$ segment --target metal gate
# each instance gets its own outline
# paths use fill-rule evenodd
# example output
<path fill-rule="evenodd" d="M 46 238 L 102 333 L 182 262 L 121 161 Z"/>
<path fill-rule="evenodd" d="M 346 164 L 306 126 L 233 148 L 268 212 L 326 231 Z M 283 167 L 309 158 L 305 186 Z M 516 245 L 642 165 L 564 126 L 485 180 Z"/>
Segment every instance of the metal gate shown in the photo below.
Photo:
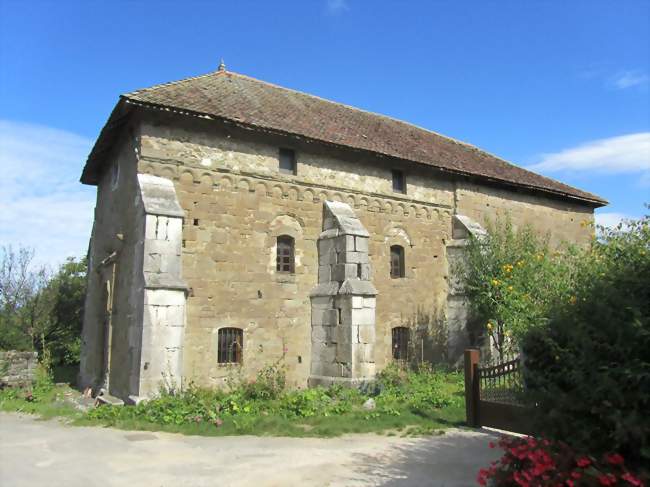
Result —
<path fill-rule="evenodd" d="M 476 427 L 486 426 L 524 434 L 533 434 L 530 409 L 523 405 L 522 397 L 524 389 L 521 367 L 521 362 L 519 358 L 494 365 L 486 366 L 479 366 L 480 351 L 476 349 L 467 349 L 464 356 L 465 364 L 465 382 L 466 416 L 468 425 Z"/>

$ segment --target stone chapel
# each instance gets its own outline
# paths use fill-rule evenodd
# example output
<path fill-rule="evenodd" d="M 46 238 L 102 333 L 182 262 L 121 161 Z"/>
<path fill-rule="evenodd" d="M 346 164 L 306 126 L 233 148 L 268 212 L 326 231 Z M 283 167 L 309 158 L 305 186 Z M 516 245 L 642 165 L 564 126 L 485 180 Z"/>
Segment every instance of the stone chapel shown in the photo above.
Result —
<path fill-rule="evenodd" d="M 155 394 L 162 383 L 219 387 L 233 370 L 251 378 L 264 366 L 279 362 L 286 366 L 289 385 L 298 386 L 339 383 L 353 385 L 368 381 L 391 360 L 414 361 L 458 358 L 465 346 L 478 340 L 467 326 L 467 308 L 462 292 L 454 287 L 451 262 L 459 257 L 469 236 L 482 233 L 485 220 L 507 215 L 515 225 L 530 224 L 556 241 L 588 242 L 595 208 L 607 204 L 602 198 L 520 168 L 470 145 L 408 123 L 285 88 L 226 70 L 223 64 L 214 72 L 121 95 L 87 160 L 80 182 L 98 187 L 88 255 L 88 289 L 85 303 L 80 384 L 132 402 Z"/>

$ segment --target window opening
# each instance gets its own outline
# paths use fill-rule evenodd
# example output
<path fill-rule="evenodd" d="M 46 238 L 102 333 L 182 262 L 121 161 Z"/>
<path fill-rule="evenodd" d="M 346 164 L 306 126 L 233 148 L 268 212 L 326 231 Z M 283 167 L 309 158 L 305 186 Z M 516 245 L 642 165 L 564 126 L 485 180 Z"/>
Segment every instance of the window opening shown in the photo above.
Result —
<path fill-rule="evenodd" d="M 297 170 L 295 151 L 291 149 L 283 148 L 279 148 L 279 169 L 281 173 L 290 174 L 296 174 Z"/>
<path fill-rule="evenodd" d="M 390 246 L 390 272 L 391 278 L 401 278 L 405 277 L 405 267 L 404 248 L 398 245 Z"/>
<path fill-rule="evenodd" d="M 392 177 L 393 191 L 401 193 L 406 193 L 406 184 L 405 177 L 403 172 L 398 170 L 392 170 Z"/>
<path fill-rule="evenodd" d="M 224 364 L 233 363 L 242 363 L 243 349 L 243 330 L 236 328 L 228 327 L 230 328 L 222 328 L 218 330 L 218 363 Z"/>
<path fill-rule="evenodd" d="M 405 327 L 396 327 L 392 329 L 392 356 L 394 360 L 408 360 L 408 352 L 409 338 L 410 330 Z"/>
<path fill-rule="evenodd" d="M 284 235 L 277 238 L 277 245 L 276 268 L 277 272 L 291 273 L 295 273 L 295 247 L 294 238 Z"/>

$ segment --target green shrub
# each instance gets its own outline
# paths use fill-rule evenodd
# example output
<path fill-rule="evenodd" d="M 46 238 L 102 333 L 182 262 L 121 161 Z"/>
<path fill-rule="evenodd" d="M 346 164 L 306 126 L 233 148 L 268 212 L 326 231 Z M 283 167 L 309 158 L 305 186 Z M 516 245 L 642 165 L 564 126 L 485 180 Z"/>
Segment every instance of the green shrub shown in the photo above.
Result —
<path fill-rule="evenodd" d="M 650 462 L 650 337 L 650 219 L 646 217 L 630 224 L 629 228 L 605 231 L 588 252 L 583 255 L 578 266 L 571 298 L 549 314 L 548 326 L 530 331 L 522 343 L 525 356 L 525 378 L 530 400 L 537 406 L 539 432 L 594 454 L 617 450 L 633 463 Z"/>
<path fill-rule="evenodd" d="M 266 400 L 277 399 L 285 389 L 286 383 L 286 370 L 277 363 L 270 366 L 264 367 L 257 375 L 256 379 L 252 381 L 243 383 L 239 386 L 243 389 L 243 394 L 247 399 L 256 400 Z"/>
<path fill-rule="evenodd" d="M 460 277 L 460 282 L 469 297 L 478 336 L 489 337 L 501 358 L 518 350 L 520 338 L 531 328 L 544 326 L 547 322 L 550 311 L 560 303 L 569 299 L 576 252 L 572 249 L 566 249 L 562 252 L 550 250 L 547 238 L 536 234 L 530 226 L 515 229 L 509 220 L 501 221 L 487 223 L 488 234 L 480 238 L 471 238 L 466 250 L 464 261 L 460 262 L 455 271 Z"/>
<path fill-rule="evenodd" d="M 364 420 L 376 420 L 381 422 L 381 418 L 415 415 L 427 418 L 435 411 L 449 405 L 462 409 L 462 382 L 460 374 L 437 370 L 425 366 L 409 371 L 400 369 L 397 365 L 391 364 L 381 373 L 376 386 L 369 387 L 371 393 L 338 385 L 285 391 L 284 369 L 276 364 L 261 370 L 254 382 L 233 378 L 229 380 L 229 390 L 207 390 L 190 385 L 186 390 L 178 391 L 163 389 L 158 397 L 133 407 L 118 407 L 103 406 L 89 412 L 87 417 L 109 424 L 133 420 L 143 420 L 150 424 L 175 426 L 209 422 L 220 427 L 225 421 L 239 433 L 255 432 L 254 423 L 266 417 L 274 417 L 287 421 L 326 418 L 334 416 L 349 418 L 350 424 Z M 376 402 L 376 410 L 365 411 L 361 406 L 373 395 Z"/>

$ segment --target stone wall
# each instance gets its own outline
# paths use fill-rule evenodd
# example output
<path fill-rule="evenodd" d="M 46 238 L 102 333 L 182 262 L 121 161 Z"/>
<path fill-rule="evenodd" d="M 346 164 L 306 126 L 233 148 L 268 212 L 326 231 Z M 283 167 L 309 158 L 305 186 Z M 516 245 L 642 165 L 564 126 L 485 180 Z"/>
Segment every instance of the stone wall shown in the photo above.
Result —
<path fill-rule="evenodd" d="M 549 234 L 552 244 L 559 244 L 564 241 L 582 244 L 588 242 L 592 236 L 592 227 L 584 223 L 593 223 L 593 208 L 575 203 L 553 199 L 520 191 L 515 191 L 459 181 L 456 185 L 455 212 L 469 217 L 483 226 L 487 226 L 497 218 L 510 218 L 515 228 L 530 224 L 538 232 L 542 234 Z"/>
<path fill-rule="evenodd" d="M 144 231 L 145 223 L 140 201 L 137 174 L 137 154 L 139 143 L 130 131 L 126 131 L 110 156 L 109 163 L 98 185 L 93 227 L 88 254 L 89 258 L 80 368 L 80 387 L 107 388 L 116 396 L 123 397 L 137 393 L 139 377 L 132 372 L 139 369 L 141 342 L 140 328 L 142 323 L 144 286 L 143 265 Z"/>
<path fill-rule="evenodd" d="M 36 369 L 38 364 L 38 357 L 37 352 L 0 351 L 0 388 L 7 386 L 22 386 L 32 384 L 35 378 Z"/>
<path fill-rule="evenodd" d="M 279 361 L 287 365 L 290 384 L 304 386 L 309 376 L 311 357 L 311 314 L 309 294 L 318 281 L 317 240 L 322 228 L 322 208 L 325 201 L 347 202 L 369 233 L 369 258 L 377 291 L 375 360 L 378 371 L 391 359 L 391 328 L 404 325 L 412 328 L 413 357 L 431 359 L 447 309 L 448 271 L 447 244 L 452 237 L 452 214 L 465 212 L 478 222 L 508 212 L 518 225 L 530 220 L 537 228 L 574 241 L 586 241 L 592 234 L 580 222 L 592 218 L 591 208 L 509 190 L 455 181 L 433 169 L 312 144 L 297 139 L 281 138 L 199 120 L 161 118 L 143 123 L 140 129 L 140 150 L 138 171 L 173 180 L 184 213 L 182 252 L 183 277 L 189 286 L 183 372 L 188 379 L 204 385 L 221 385 L 230 374 L 242 374 L 250 379 L 260 367 Z M 217 365 L 217 334 L 221 327 L 240 327 L 244 332 L 243 366 Z M 275 240 L 282 234 L 296 239 L 296 274 L 289 275 L 275 272 Z M 396 243 L 405 248 L 406 276 L 400 279 L 390 278 L 389 248 Z M 278 147 L 295 148 L 298 164 L 297 175 L 281 174 L 278 170 Z M 408 188 L 405 195 L 391 191 L 391 169 L 405 170 Z M 554 222 L 562 222 L 562 229 L 555 228 Z"/>

